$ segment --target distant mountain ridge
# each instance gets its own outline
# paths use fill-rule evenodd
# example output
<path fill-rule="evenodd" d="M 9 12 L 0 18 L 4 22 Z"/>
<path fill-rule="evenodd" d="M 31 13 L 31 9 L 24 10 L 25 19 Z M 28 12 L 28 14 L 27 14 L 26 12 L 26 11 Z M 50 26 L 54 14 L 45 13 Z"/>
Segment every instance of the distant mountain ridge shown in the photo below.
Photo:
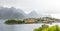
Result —
<path fill-rule="evenodd" d="M 22 12 L 23 13 L 18 12 L 16 8 L 12 7 L 10 8 L 4 8 L 0 9 L 0 19 L 11 19 L 16 18 L 20 19 L 27 18 L 22 14 L 24 13 L 20 10 L 18 10 Z"/>
<path fill-rule="evenodd" d="M 40 17 L 36 11 L 33 11 L 29 13 L 28 16 L 30 18 L 39 18 Z"/>
<path fill-rule="evenodd" d="M 18 19 L 31 18 L 38 18 L 43 17 L 48 15 L 46 15 L 39 14 L 35 11 L 33 11 L 28 14 L 26 14 L 23 10 L 14 8 L 14 7 L 9 8 L 5 7 L 0 7 L 0 19 L 15 19 L 13 18 Z"/>

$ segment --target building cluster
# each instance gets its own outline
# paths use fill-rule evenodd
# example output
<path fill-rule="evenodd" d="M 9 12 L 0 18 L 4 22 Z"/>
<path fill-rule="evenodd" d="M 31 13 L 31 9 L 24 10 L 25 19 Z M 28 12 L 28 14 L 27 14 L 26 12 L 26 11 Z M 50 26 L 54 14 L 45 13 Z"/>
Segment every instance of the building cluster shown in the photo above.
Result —
<path fill-rule="evenodd" d="M 56 19 L 50 18 L 27 18 L 29 19 L 24 19 L 24 21 L 26 24 L 33 23 L 51 23 L 56 21 Z"/>

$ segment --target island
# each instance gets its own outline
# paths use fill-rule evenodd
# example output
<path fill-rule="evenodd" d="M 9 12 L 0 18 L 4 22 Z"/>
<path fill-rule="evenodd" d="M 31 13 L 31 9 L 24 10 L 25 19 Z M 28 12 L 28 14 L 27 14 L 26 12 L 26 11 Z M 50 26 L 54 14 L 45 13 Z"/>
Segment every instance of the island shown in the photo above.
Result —
<path fill-rule="evenodd" d="M 52 18 L 48 17 L 44 17 L 42 18 L 32 18 L 20 19 L 13 19 L 7 20 L 3 23 L 8 24 L 31 24 L 42 23 L 51 23 L 56 22 L 60 22 L 60 19 Z"/>

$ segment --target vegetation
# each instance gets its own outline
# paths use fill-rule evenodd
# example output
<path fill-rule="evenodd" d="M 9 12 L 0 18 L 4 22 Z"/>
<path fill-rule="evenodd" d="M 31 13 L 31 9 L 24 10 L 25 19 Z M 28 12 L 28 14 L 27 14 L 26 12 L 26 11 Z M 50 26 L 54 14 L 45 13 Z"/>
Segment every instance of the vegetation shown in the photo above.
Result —
<path fill-rule="evenodd" d="M 6 23 L 4 24 L 21 24 L 25 22 L 21 20 L 8 20 L 4 22 Z"/>
<path fill-rule="evenodd" d="M 26 20 L 28 25 L 29 21 L 31 25 L 32 22 L 33 23 L 34 20 L 34 23 L 48 23 L 59 22 L 59 19 L 47 17 L 42 17 L 44 18 L 31 18 L 20 20 L 9 20 L 5 21 L 5 24 L 23 24 L 24 23 L 25 25 L 26 21 L 25 23 Z"/>
<path fill-rule="evenodd" d="M 42 25 L 41 27 L 37 28 L 36 28 L 32 31 L 60 31 L 60 27 L 57 25 L 49 27 L 48 25 Z"/>

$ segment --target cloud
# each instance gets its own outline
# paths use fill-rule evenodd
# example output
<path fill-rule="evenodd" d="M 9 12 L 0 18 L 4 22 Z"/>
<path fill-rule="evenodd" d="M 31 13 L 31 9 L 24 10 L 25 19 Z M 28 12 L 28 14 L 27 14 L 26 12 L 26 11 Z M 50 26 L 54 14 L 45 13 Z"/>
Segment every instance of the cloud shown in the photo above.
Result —
<path fill-rule="evenodd" d="M 0 0 L 1 2 L 0 1 L 0 6 L 5 6 L 9 7 L 14 6 L 14 7 L 19 8 L 27 12 L 34 10 L 35 10 L 40 13 L 51 14 L 60 13 L 60 6 L 59 2 L 60 4 L 60 0 Z"/>

